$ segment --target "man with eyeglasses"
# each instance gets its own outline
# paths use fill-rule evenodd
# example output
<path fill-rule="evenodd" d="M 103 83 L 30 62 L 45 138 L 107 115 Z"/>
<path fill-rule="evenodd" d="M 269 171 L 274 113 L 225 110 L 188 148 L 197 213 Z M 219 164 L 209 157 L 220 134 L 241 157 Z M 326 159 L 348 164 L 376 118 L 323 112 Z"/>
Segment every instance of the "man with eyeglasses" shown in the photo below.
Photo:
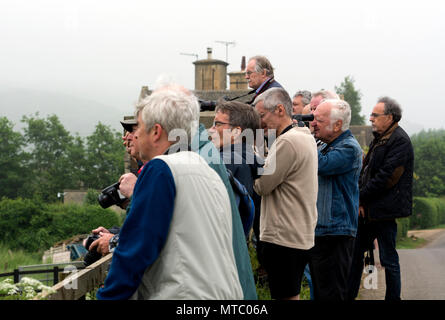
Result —
<path fill-rule="evenodd" d="M 254 202 L 255 207 L 254 226 L 254 232 L 257 239 L 259 238 L 257 223 L 260 211 L 261 198 L 254 192 L 253 188 L 254 180 L 259 177 L 259 170 L 263 164 L 263 160 L 254 153 L 254 149 L 256 130 L 260 128 L 260 119 L 256 110 L 247 104 L 235 101 L 220 101 L 217 105 L 215 111 L 215 118 L 212 126 L 208 131 L 213 143 L 220 152 L 221 158 L 226 167 L 236 179 L 244 185 L 249 193 Z M 261 260 L 260 253 L 257 258 Z M 257 247 L 258 249 L 258 242 L 256 242 Z"/>
<path fill-rule="evenodd" d="M 270 62 L 267 58 L 263 56 L 257 55 L 249 59 L 246 69 L 245 78 L 248 82 L 248 86 L 253 89 L 255 89 L 250 92 L 255 93 L 251 100 L 248 104 L 252 104 L 255 100 L 257 96 L 271 88 L 283 88 L 274 78 L 274 69 Z"/>
<path fill-rule="evenodd" d="M 215 111 L 215 118 L 212 126 L 208 131 L 211 138 L 216 147 L 221 153 L 222 159 L 226 166 L 232 173 L 246 188 L 253 197 L 253 182 L 258 176 L 258 168 L 262 165 L 257 161 L 259 160 L 254 153 L 254 142 L 256 130 L 260 128 L 260 119 L 257 111 L 247 104 L 235 101 L 224 101 L 217 104 Z"/>
<path fill-rule="evenodd" d="M 364 252 L 369 250 L 369 244 L 374 242 L 374 238 L 378 240 L 380 263 L 385 269 L 386 291 L 385 300 L 400 300 L 401 288 L 400 266 L 396 246 L 397 225 L 395 219 L 412 215 L 412 192 L 414 152 L 409 136 L 397 123 L 401 120 L 402 112 L 400 105 L 393 99 L 389 97 L 382 97 L 378 101 L 370 116 L 374 138 L 370 145 L 369 150 L 364 160 L 359 182 L 360 194 L 359 221 L 353 261 L 350 278 L 350 286 L 349 299 L 353 299 L 358 295 L 364 262 Z"/>

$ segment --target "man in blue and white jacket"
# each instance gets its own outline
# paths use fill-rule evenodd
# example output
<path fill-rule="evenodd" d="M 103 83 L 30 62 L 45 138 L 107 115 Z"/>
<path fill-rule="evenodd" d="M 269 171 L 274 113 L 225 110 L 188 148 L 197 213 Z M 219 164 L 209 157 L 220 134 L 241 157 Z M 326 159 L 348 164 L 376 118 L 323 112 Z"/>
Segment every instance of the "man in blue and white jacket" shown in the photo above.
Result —
<path fill-rule="evenodd" d="M 164 89 L 155 92 L 144 101 L 145 106 L 138 116 L 138 128 L 135 134 L 135 142 L 139 144 L 141 157 L 149 162 L 145 165 L 137 181 L 134 189 L 131 208 L 121 230 L 119 243 L 114 252 L 110 270 L 103 287 L 97 293 L 98 299 L 242 299 L 243 295 L 232 245 L 232 219 L 231 206 L 227 189 L 219 176 L 198 153 L 189 151 L 186 147 L 178 150 L 178 144 L 174 138 L 184 133 L 190 142 L 192 131 L 196 131 L 199 117 L 199 105 L 196 98 L 180 90 Z M 183 129 L 174 133 L 175 129 Z"/>
<path fill-rule="evenodd" d="M 349 125 L 351 117 L 351 110 L 349 104 L 345 101 L 337 99 L 326 99 L 314 110 L 314 120 L 311 124 L 314 129 L 314 136 L 326 144 L 318 152 L 318 180 L 319 184 L 317 202 L 318 219 L 315 234 L 315 244 L 310 253 L 310 270 L 313 282 L 315 300 L 347 300 L 348 282 L 348 275 L 352 260 L 354 241 L 356 235 L 358 219 L 359 199 L 358 180 L 362 165 L 362 151 L 360 146 L 349 129 Z"/>

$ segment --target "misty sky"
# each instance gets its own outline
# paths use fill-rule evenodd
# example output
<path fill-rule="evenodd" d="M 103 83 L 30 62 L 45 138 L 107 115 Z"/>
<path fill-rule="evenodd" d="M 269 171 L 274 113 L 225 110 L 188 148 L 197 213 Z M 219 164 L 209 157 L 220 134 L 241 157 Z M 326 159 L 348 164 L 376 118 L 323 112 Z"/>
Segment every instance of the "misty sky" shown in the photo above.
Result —
<path fill-rule="evenodd" d="M 194 58 L 179 53 L 195 53 L 202 59 L 206 58 L 206 47 L 213 47 L 213 58 L 226 60 L 225 46 L 214 41 L 236 41 L 236 46 L 229 46 L 228 71 L 239 71 L 242 55 L 248 57 L 259 54 L 267 56 L 275 68 L 275 77 L 292 96 L 296 90 L 335 89 L 348 74 L 354 78 L 356 87 L 362 92 L 362 112 L 367 118 L 379 95 L 388 95 L 398 100 L 404 111 L 404 120 L 429 128 L 445 128 L 445 83 L 443 76 L 445 69 L 445 2 L 428 0 L 420 1 L 346 1 L 324 1 L 318 0 L 296 1 L 229 1 L 147 1 L 19 0 L 0 0 L 0 87 L 5 88 L 29 88 L 89 99 L 133 113 L 133 105 L 143 84 L 153 88 L 160 75 L 167 75 L 190 89 L 194 89 Z"/>

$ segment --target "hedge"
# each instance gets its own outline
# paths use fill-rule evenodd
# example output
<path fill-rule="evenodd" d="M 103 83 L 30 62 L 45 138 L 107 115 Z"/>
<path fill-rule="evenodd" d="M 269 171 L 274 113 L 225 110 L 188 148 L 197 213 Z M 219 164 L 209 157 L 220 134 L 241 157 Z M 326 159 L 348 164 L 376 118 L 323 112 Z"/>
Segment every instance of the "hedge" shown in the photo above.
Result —
<path fill-rule="evenodd" d="M 410 228 L 410 218 L 408 217 L 409 218 L 404 218 L 396 219 L 397 225 L 397 241 L 403 238 L 406 238 L 407 236 L 408 231 Z"/>
<path fill-rule="evenodd" d="M 89 234 L 91 230 L 100 226 L 109 227 L 120 224 L 120 220 L 115 212 L 110 209 L 103 209 L 97 205 L 55 204 L 45 204 L 35 200 L 18 198 L 13 200 L 4 198 L 0 202 L 0 241 L 12 249 L 22 249 L 29 252 L 42 251 L 47 249 L 55 243 L 79 234 Z"/>
<path fill-rule="evenodd" d="M 413 197 L 413 213 L 410 219 L 410 227 L 413 229 L 424 229 L 439 225 L 445 223 L 445 199 L 440 198 Z"/>

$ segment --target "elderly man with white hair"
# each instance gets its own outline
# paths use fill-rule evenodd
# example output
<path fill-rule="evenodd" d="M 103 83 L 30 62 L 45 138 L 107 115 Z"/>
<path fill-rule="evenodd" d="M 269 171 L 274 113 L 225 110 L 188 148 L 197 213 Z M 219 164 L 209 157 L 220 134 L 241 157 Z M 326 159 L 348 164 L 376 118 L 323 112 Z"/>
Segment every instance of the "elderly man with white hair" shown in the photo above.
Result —
<path fill-rule="evenodd" d="M 351 114 L 350 106 L 346 101 L 335 99 L 326 99 L 314 110 L 314 119 L 311 123 L 314 129 L 314 136 L 326 143 L 318 152 L 318 192 L 317 203 L 318 219 L 315 234 L 315 245 L 310 254 L 310 268 L 313 278 L 314 294 L 315 300 L 347 300 L 347 291 L 348 274 L 352 260 L 354 240 L 357 229 L 359 202 L 359 193 L 358 180 L 362 165 L 362 151 L 360 146 L 349 129 Z"/>
<path fill-rule="evenodd" d="M 134 143 L 138 144 L 141 159 L 147 162 L 137 180 L 133 193 L 131 207 L 120 233 L 119 245 L 115 249 L 110 269 L 103 287 L 97 293 L 98 299 L 243 299 L 243 294 L 232 243 L 233 235 L 233 227 L 230 197 L 226 188 L 218 173 L 209 166 L 204 158 L 188 149 L 189 142 L 198 130 L 199 106 L 197 99 L 180 88 L 171 87 L 158 90 L 141 102 L 144 106 L 137 116 L 138 127 L 134 135 Z"/>

